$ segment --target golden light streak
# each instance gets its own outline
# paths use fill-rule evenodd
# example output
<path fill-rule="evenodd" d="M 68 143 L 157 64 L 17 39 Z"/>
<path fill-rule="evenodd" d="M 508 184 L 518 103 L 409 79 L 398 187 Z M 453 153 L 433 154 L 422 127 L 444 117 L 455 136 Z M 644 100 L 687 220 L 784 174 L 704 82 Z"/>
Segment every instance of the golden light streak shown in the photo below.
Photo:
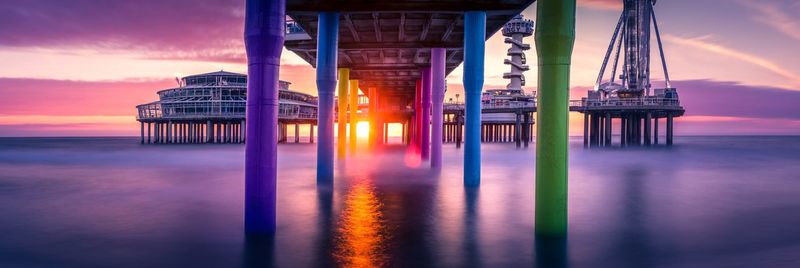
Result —
<path fill-rule="evenodd" d="M 369 182 L 364 179 L 352 186 L 346 197 L 344 210 L 339 224 L 337 242 L 337 249 L 334 255 L 338 263 L 343 267 L 379 267 L 385 265 L 384 245 L 386 238 L 383 216 L 381 210 L 382 206 Z"/>

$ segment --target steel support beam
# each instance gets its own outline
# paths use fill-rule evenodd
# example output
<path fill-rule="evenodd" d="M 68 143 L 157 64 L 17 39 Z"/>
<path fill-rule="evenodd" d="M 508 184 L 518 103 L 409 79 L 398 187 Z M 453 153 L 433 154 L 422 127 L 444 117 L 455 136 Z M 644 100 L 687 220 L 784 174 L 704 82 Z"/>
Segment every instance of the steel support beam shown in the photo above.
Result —
<path fill-rule="evenodd" d="M 666 144 L 671 146 L 673 143 L 673 117 L 672 113 L 667 115 L 666 126 Z"/>
<path fill-rule="evenodd" d="M 656 115 L 654 118 L 653 125 L 654 123 L 654 128 L 653 139 L 654 139 L 653 143 L 656 145 L 658 145 L 659 141 L 659 117 Z"/>
<path fill-rule="evenodd" d="M 318 109 L 319 141 L 317 144 L 317 183 L 327 185 L 333 183 L 334 176 L 333 171 L 334 152 L 333 147 L 333 121 L 334 92 L 336 85 L 337 52 L 339 15 L 335 12 L 320 12 L 318 20 L 317 55 L 316 73 L 317 77 L 317 84 L 319 100 Z"/>
<path fill-rule="evenodd" d="M 584 114 L 583 129 L 583 143 L 585 148 L 588 148 L 589 146 L 589 112 L 585 112 Z"/>
<path fill-rule="evenodd" d="M 644 123 L 644 142 L 647 146 L 651 145 L 652 129 L 651 131 L 652 114 L 649 112 L 645 114 Z"/>
<path fill-rule="evenodd" d="M 539 68 L 538 100 L 536 148 L 535 229 L 537 235 L 542 236 L 565 237 L 567 230 L 568 135 L 569 89 L 570 63 L 575 37 L 575 20 L 576 0 L 538 0 L 537 5 L 537 22 L 535 36 Z"/>
<path fill-rule="evenodd" d="M 612 117 L 610 113 L 606 113 L 604 123 L 605 123 L 604 132 L 605 130 L 604 137 L 604 142 L 605 146 L 609 147 L 613 144 L 611 139 L 612 135 Z"/>
<path fill-rule="evenodd" d="M 466 113 L 466 118 L 464 172 L 464 182 L 466 186 L 476 186 L 480 185 L 481 168 L 480 137 L 481 133 L 480 129 L 481 125 L 481 94 L 484 81 L 484 64 L 485 48 L 486 26 L 486 11 L 470 11 L 465 13 L 464 18 L 464 47 L 463 82 L 465 91 Z"/>
<path fill-rule="evenodd" d="M 140 122 L 140 144 L 144 144 L 145 143 L 144 126 L 144 122 Z"/>
<path fill-rule="evenodd" d="M 244 35 L 248 64 L 248 81 L 246 118 L 248 139 L 245 149 L 245 232 L 249 234 L 274 234 L 276 226 L 276 196 L 277 158 L 276 129 L 278 114 L 278 89 L 280 57 L 283 46 L 285 31 L 285 0 L 266 1 L 246 0 L 245 31 Z"/>

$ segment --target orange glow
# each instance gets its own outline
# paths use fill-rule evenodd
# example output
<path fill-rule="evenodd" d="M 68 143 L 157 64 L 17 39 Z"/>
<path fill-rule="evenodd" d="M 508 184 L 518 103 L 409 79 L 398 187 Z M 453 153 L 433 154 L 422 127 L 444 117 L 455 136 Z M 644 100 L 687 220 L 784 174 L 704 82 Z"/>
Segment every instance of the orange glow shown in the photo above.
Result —
<path fill-rule="evenodd" d="M 369 136 L 369 131 L 370 127 L 368 121 L 361 121 L 356 124 L 356 136 L 359 138 L 368 138 Z"/>
<path fill-rule="evenodd" d="M 416 150 L 415 145 L 411 144 L 413 145 L 407 147 L 405 151 L 404 158 L 404 163 L 407 167 L 414 168 L 418 167 L 421 165 L 422 161 L 421 156 L 417 149 Z"/>
<path fill-rule="evenodd" d="M 344 267 L 382 267 L 386 258 L 383 254 L 385 235 L 381 210 L 382 205 L 377 198 L 373 188 L 368 181 L 362 180 L 352 187 L 345 200 L 345 207 L 339 224 L 337 246 L 335 256 L 340 265 Z"/>
<path fill-rule="evenodd" d="M 361 121 L 356 124 L 356 132 L 358 138 L 369 138 L 370 126 L 369 121 Z M 388 135 L 391 137 L 402 137 L 402 124 L 398 123 L 388 123 Z"/>

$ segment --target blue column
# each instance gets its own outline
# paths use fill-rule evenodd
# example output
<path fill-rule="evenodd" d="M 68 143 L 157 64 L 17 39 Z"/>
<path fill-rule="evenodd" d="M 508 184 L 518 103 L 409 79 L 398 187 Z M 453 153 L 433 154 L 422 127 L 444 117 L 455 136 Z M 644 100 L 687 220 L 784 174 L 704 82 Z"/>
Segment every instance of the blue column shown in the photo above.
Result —
<path fill-rule="evenodd" d="M 486 27 L 486 11 L 470 11 L 465 13 L 464 24 L 465 22 L 464 35 L 464 67 L 463 80 L 466 98 L 465 139 L 464 182 L 466 186 L 478 186 L 480 183 L 480 133 L 481 111 L 481 93 L 484 80 L 484 62 Z"/>
<path fill-rule="evenodd" d="M 320 12 L 318 19 L 317 56 L 316 72 L 319 101 L 318 108 L 319 141 L 317 145 L 317 184 L 332 184 L 334 175 L 333 172 L 334 155 L 333 136 L 333 121 L 334 95 L 336 83 L 338 38 L 338 25 L 339 15 L 335 12 Z"/>
<path fill-rule="evenodd" d="M 247 0 L 246 7 L 244 40 L 246 47 L 248 66 L 248 73 L 246 119 L 247 138 L 245 150 L 245 230 L 247 234 L 274 234 L 276 226 L 277 134 L 276 130 L 278 110 L 278 86 L 280 59 L 285 33 L 285 0 L 266 1 L 254 0 Z"/>

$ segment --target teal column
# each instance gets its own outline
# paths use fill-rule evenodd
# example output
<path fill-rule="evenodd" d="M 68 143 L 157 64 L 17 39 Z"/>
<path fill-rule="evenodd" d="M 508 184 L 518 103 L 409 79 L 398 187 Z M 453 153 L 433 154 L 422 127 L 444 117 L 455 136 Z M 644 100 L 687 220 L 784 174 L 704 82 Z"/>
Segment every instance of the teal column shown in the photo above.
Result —
<path fill-rule="evenodd" d="M 481 93 L 484 81 L 484 63 L 486 28 L 486 11 L 470 11 L 465 13 L 464 24 L 464 63 L 463 82 L 465 90 L 466 104 L 466 117 L 464 175 L 464 182 L 466 186 L 478 186 L 480 183 L 480 173 L 481 169 L 480 162 L 480 135 L 481 113 Z"/>
<path fill-rule="evenodd" d="M 316 70 L 319 101 L 318 102 L 318 111 L 319 141 L 317 144 L 317 184 L 329 184 L 333 183 L 334 176 L 333 172 L 334 154 L 334 132 L 333 128 L 334 118 L 334 94 L 337 81 L 337 61 L 339 17 L 337 12 L 320 12 L 318 19 L 317 60 Z"/>
<path fill-rule="evenodd" d="M 567 227 L 568 127 L 568 108 L 570 64 L 575 35 L 575 18 L 576 0 L 538 0 L 537 5 L 537 21 L 535 37 L 539 68 L 538 73 L 538 99 L 536 151 L 535 231 L 537 235 L 561 237 L 566 235 Z"/>

